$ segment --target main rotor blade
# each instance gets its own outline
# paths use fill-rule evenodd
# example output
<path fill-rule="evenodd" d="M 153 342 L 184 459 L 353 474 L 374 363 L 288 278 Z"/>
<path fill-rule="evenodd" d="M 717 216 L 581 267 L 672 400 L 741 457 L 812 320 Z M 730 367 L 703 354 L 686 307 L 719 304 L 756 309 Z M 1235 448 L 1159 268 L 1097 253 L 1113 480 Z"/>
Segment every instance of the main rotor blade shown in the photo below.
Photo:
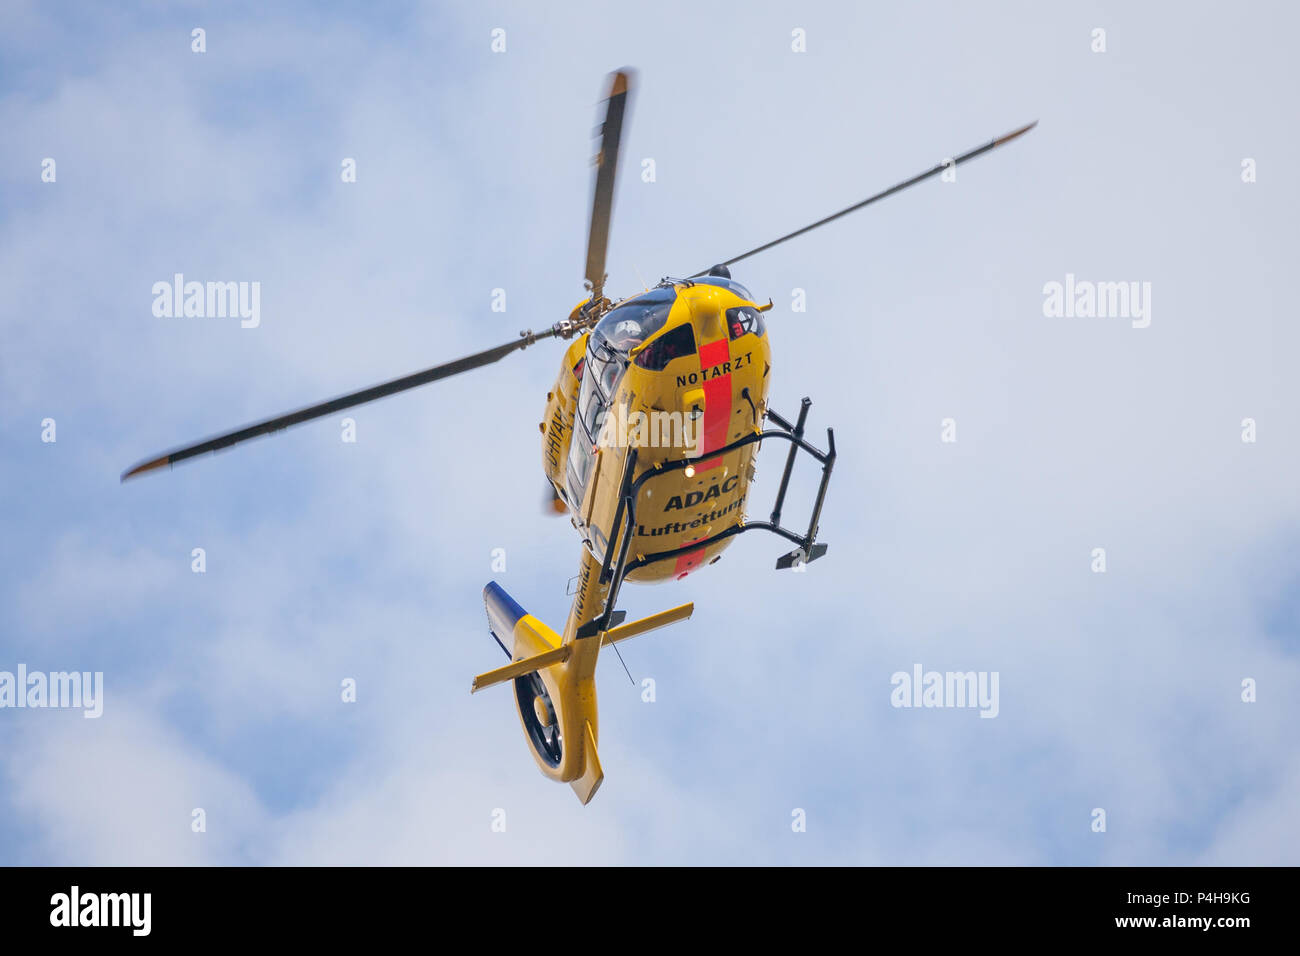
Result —
<path fill-rule="evenodd" d="M 1037 126 L 1035 121 L 952 159 L 944 162 L 927 171 L 895 185 L 862 201 L 804 227 L 726 261 L 720 264 L 728 266 L 792 239 L 923 181 L 950 168 L 977 157 L 1018 137 Z M 708 269 L 692 274 L 691 279 L 707 274 Z"/>
<path fill-rule="evenodd" d="M 602 138 L 597 160 L 597 172 L 593 197 L 585 276 L 593 291 L 593 298 L 601 293 L 603 287 L 615 180 L 621 136 L 627 102 L 631 71 L 623 70 L 613 74 L 610 94 L 607 102 L 606 117 L 602 127 Z"/>
<path fill-rule="evenodd" d="M 456 360 L 269 419 L 168 452 L 134 466 L 122 474 L 121 481 L 210 452 L 215 452 L 244 441 L 334 413 L 496 362 L 510 353 L 525 348 L 534 342 L 555 335 L 555 329 L 548 329 L 541 332 L 524 336 L 515 341 Z"/>

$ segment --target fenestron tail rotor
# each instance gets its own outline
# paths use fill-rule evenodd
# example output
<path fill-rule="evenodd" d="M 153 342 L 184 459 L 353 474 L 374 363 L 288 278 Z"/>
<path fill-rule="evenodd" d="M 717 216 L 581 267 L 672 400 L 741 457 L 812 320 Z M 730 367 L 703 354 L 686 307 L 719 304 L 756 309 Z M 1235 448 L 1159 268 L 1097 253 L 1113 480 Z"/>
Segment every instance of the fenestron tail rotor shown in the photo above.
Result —
<path fill-rule="evenodd" d="M 602 297 L 613 199 L 620 145 L 632 75 L 631 70 L 620 70 L 612 75 L 610 92 L 606 105 L 606 117 L 601 129 L 601 142 L 596 161 L 597 172 L 593 196 L 585 276 L 586 281 L 592 291 L 591 302 L 599 302 Z"/>
<path fill-rule="evenodd" d="M 1035 121 L 951 159 L 947 160 L 928 170 L 831 215 L 725 261 L 718 265 L 729 266 L 822 226 L 941 173 L 946 169 L 953 168 L 994 149 L 1026 133 L 1037 125 Z M 708 274 L 709 268 L 693 274 L 692 279 Z"/>
<path fill-rule="evenodd" d="M 538 333 L 523 332 L 517 340 L 456 360 L 246 426 L 163 454 L 135 465 L 121 475 L 122 481 L 204 454 L 218 451 L 248 440 L 427 384 L 494 363 L 510 353 L 521 350 L 539 340 L 562 334 L 561 328 L 557 326 Z"/>

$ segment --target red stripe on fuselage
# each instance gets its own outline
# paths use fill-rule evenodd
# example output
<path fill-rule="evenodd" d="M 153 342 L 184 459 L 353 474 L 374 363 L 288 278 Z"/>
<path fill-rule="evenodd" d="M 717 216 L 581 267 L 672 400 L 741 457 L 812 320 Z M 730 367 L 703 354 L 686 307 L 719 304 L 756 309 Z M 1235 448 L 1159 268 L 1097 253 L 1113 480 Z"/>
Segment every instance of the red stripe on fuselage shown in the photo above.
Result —
<path fill-rule="evenodd" d="M 679 580 L 701 565 L 704 555 L 704 549 L 701 548 L 681 555 L 677 558 L 674 568 L 674 576 Z M 685 542 L 683 546 L 688 546 L 704 539 L 700 538 L 692 541 Z"/>
<path fill-rule="evenodd" d="M 702 436 L 702 456 L 725 445 L 732 408 L 731 377 L 729 369 L 725 373 L 704 380 L 705 405 Z M 722 339 L 700 346 L 699 351 L 702 372 L 706 372 L 720 365 L 729 365 L 730 359 L 729 340 Z M 721 456 L 702 461 L 696 471 L 705 471 L 721 466 Z"/>
<path fill-rule="evenodd" d="M 727 339 L 721 339 L 701 345 L 698 350 L 702 368 L 711 368 L 717 365 L 725 363 L 729 360 L 729 343 Z"/>
<path fill-rule="evenodd" d="M 727 440 L 728 427 L 732 409 L 731 378 L 729 368 L 725 373 L 704 380 L 705 407 L 701 439 L 701 455 L 706 454 L 724 446 Z M 723 339 L 701 345 L 698 350 L 702 373 L 723 365 L 729 365 L 730 359 L 729 339 Z M 705 554 L 704 547 L 679 555 L 674 566 L 674 577 L 681 579 L 701 565 Z M 720 455 L 700 462 L 696 469 L 697 473 L 720 467 L 722 460 Z M 700 538 L 685 543 L 685 547 L 706 539 Z"/>

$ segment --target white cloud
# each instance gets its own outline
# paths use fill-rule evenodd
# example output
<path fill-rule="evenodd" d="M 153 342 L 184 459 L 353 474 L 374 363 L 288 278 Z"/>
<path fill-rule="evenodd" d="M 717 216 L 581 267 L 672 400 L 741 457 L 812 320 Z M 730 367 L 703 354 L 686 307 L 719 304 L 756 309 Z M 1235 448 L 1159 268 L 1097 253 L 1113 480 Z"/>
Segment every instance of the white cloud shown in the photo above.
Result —
<path fill-rule="evenodd" d="M 1296 256 L 1286 177 L 1243 188 L 1198 131 L 1214 127 L 1255 152 L 1278 85 L 1245 93 L 1182 47 L 1148 45 L 1121 69 L 1070 56 L 1069 23 L 1047 12 L 1025 19 L 809 12 L 807 59 L 788 53 L 789 15 L 774 6 L 743 18 L 691 7 L 688 32 L 672 17 L 609 23 L 593 41 L 641 71 L 624 164 L 654 155 L 660 181 L 622 183 L 610 261 L 615 287 L 698 270 L 1039 114 L 1033 136 L 935 183 L 746 264 L 738 273 L 773 309 L 774 403 L 786 410 L 810 393 L 816 429 L 834 424 L 842 453 L 821 527 L 831 553 L 800 576 L 772 572 L 779 543 L 743 538 L 717 567 L 679 587 L 625 591 L 633 613 L 696 599 L 696 618 L 625 649 L 632 673 L 657 677 L 658 701 L 643 705 L 613 657 L 601 668 L 603 791 L 585 810 L 531 767 L 507 692 L 468 696 L 469 677 L 498 663 L 479 608 L 493 547 L 508 549 L 505 585 L 531 611 L 558 622 L 577 545 L 565 522 L 540 518 L 537 419 L 558 353 L 539 347 L 469 377 L 359 410 L 355 446 L 328 420 L 120 488 L 117 471 L 170 444 L 498 343 L 561 318 L 577 298 L 597 76 L 586 58 L 558 58 L 595 20 L 507 6 L 451 22 L 430 13 L 393 37 L 330 21 L 304 32 L 283 22 L 217 24 L 204 60 L 179 51 L 166 17 L 91 46 L 85 69 L 49 68 L 43 93 L 0 100 L 0 119 L 22 147 L 3 175 L 0 265 L 13 280 L 0 311 L 5 500 L 20 500 L 0 547 L 6 647 L 19 654 L 106 659 L 109 710 L 100 722 L 29 713 L 2 761 L 26 854 L 41 862 L 727 862 L 1038 863 L 1293 862 L 1295 624 L 1270 625 L 1294 575 L 1297 450 L 1285 417 L 1300 396 L 1284 365 L 1300 334 L 1274 289 Z M 1039 289 L 1066 272 L 1154 281 L 1157 313 L 1148 330 L 1043 319 Z M 172 273 L 263 282 L 262 328 L 151 317 L 149 286 Z M 889 674 L 913 664 L 1003 673 L 1000 717 L 889 709 Z M 485 41 L 498 19 L 510 29 L 510 54 L 493 60 Z M 778 465 L 763 463 L 753 513 L 765 513 Z M 1268 701 L 1240 703 L 1239 681 L 1268 677 Z M 36 156 L 59 156 L 58 186 L 36 184 Z M 1155 15 L 1132 13 L 1125 48 L 1151 35 Z M 188 832 L 189 804 L 211 803 L 208 835 Z M 34 422 L 59 417 L 58 445 L 41 446 Z M 359 159 L 355 187 L 337 182 L 342 156 Z M 1244 48 L 1278 42 L 1234 21 Z M 1237 438 L 1246 414 L 1261 420 L 1257 446 Z M 958 445 L 938 442 L 940 419 L 958 418 Z M 788 312 L 792 287 L 809 289 L 809 313 Z M 1108 833 L 1087 830 L 1092 807 L 1108 807 Z M 1092 547 L 1108 548 L 1107 575 L 1088 571 Z M 341 678 L 358 679 L 358 704 L 338 700 Z M 207 549 L 208 573 L 189 573 L 191 547 Z M 808 833 L 790 833 L 791 808 L 808 809 Z M 510 293 L 505 317 L 487 308 L 496 286 Z M 1295 143 L 1271 132 L 1265 147 L 1284 158 Z M 508 811 L 507 834 L 489 830 L 494 807 Z"/>

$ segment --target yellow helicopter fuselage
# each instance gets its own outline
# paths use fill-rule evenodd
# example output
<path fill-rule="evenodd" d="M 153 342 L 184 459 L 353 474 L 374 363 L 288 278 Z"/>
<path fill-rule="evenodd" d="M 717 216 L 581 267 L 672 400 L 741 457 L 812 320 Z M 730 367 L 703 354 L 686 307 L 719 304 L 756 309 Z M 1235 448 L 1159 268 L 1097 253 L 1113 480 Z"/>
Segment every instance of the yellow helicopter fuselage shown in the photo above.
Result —
<path fill-rule="evenodd" d="M 692 459 L 690 468 L 668 471 L 645 482 L 637 497 L 630 553 L 641 557 L 684 549 L 743 521 L 756 447 L 754 443 L 722 454 L 716 452 L 743 436 L 761 431 L 771 371 L 771 352 L 762 313 L 739 283 L 705 280 L 663 286 L 614 306 L 594 330 L 571 343 L 548 397 L 543 429 L 543 469 L 592 555 L 603 561 L 614 529 L 623 477 L 633 449 L 637 476 L 670 460 Z M 730 537 L 670 559 L 654 561 L 630 571 L 625 579 L 644 583 L 679 579 L 716 560 L 731 541 Z M 605 337 L 627 321 L 637 323 L 646 314 L 660 325 L 625 351 Z"/>
<path fill-rule="evenodd" d="M 575 338 L 565 353 L 541 423 L 543 470 L 584 543 L 573 602 L 562 632 L 557 633 L 519 607 L 495 584 L 484 591 L 493 633 L 513 637 L 512 661 L 556 661 L 515 682 L 517 707 L 537 765 L 550 778 L 570 783 L 585 803 L 602 780 L 596 748 L 598 732 L 594 666 L 604 644 L 690 615 L 690 605 L 583 640 L 581 633 L 605 611 L 612 541 L 632 560 L 623 579 L 647 583 L 678 580 L 717 560 L 733 538 L 716 536 L 743 523 L 758 443 L 727 449 L 739 439 L 762 432 L 772 357 L 762 310 L 744 287 L 725 278 L 671 281 L 614 305 L 591 331 Z M 483 675 L 480 687 L 505 680 Z M 664 469 L 666 463 L 684 461 L 689 466 Z M 632 501 L 627 505 L 629 490 L 641 476 Z"/>

